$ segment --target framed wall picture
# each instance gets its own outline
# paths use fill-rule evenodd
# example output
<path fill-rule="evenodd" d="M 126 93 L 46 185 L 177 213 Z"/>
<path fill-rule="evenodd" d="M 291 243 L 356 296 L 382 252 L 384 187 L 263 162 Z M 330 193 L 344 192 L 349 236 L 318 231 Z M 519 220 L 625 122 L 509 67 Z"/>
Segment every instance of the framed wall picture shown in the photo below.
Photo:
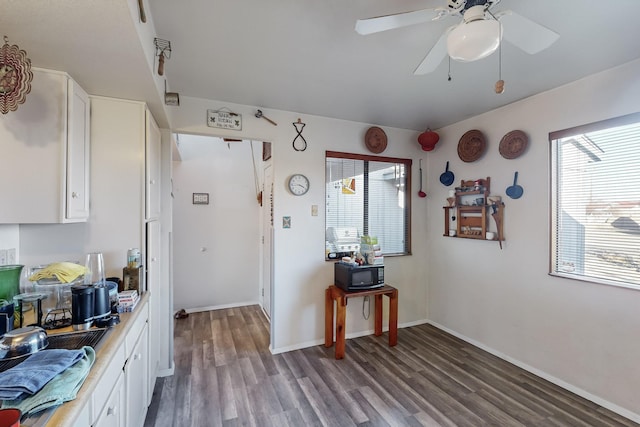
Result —
<path fill-rule="evenodd" d="M 192 203 L 194 204 L 207 205 L 209 204 L 209 193 L 193 193 L 193 199 Z"/>
<path fill-rule="evenodd" d="M 263 142 L 263 151 L 262 155 L 263 161 L 265 161 L 271 158 L 271 142 Z"/>

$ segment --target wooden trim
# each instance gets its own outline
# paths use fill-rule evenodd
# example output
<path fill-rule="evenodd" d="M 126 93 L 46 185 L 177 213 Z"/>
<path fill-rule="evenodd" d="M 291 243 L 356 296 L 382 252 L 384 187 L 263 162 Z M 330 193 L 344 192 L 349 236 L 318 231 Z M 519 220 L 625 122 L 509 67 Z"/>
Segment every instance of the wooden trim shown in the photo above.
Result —
<path fill-rule="evenodd" d="M 360 160 L 373 161 L 384 162 L 397 163 L 401 163 L 405 164 L 410 167 L 412 164 L 412 159 L 390 157 L 367 155 L 361 154 L 340 152 L 330 151 L 326 151 L 325 157 L 340 158 Z"/>
<path fill-rule="evenodd" d="M 412 182 L 412 159 L 391 157 L 377 156 L 362 154 L 340 152 L 327 150 L 325 153 L 325 163 L 327 158 L 354 159 L 352 160 L 372 161 L 404 164 L 407 169 L 407 174 L 405 179 L 406 189 L 405 208 L 406 233 L 405 237 L 406 245 L 405 244 L 406 252 L 393 255 L 412 255 L 412 219 Z M 385 254 L 385 256 L 391 255 L 393 254 Z"/>

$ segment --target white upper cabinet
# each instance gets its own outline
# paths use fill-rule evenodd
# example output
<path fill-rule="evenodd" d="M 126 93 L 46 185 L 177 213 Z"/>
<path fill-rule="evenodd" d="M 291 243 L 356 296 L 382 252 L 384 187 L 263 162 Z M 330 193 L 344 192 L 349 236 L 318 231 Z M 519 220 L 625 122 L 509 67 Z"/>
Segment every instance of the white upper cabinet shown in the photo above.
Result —
<path fill-rule="evenodd" d="M 145 172 L 146 186 L 145 184 L 146 199 L 145 220 L 154 220 L 159 219 L 160 215 L 161 197 L 161 133 L 159 128 L 149 111 L 147 109 L 146 114 L 146 138 L 145 142 L 146 166 Z"/>
<path fill-rule="evenodd" d="M 68 115 L 69 119 L 68 130 L 68 139 L 66 177 L 66 218 L 69 222 L 86 220 L 89 216 L 89 190 L 90 140 L 90 106 L 88 94 L 74 81 L 69 78 L 68 83 L 69 88 L 68 95 Z"/>
<path fill-rule="evenodd" d="M 89 151 L 90 147 L 89 116 L 90 111 L 88 97 L 84 90 L 65 73 L 34 68 L 31 92 L 27 95 L 25 103 L 20 105 L 18 109 L 0 117 L 0 210 L 0 223 L 51 223 L 86 222 L 89 215 Z"/>

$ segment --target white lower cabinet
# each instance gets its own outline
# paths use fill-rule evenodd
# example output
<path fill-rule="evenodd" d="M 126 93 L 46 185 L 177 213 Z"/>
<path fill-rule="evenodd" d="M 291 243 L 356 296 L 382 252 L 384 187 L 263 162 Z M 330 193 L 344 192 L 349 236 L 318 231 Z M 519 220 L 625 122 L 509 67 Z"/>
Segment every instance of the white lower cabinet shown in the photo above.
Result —
<path fill-rule="evenodd" d="M 133 427 L 142 427 L 144 423 L 148 407 L 148 400 L 147 396 L 148 384 L 148 365 L 149 361 L 148 346 L 148 325 L 145 324 L 132 353 L 126 363 L 124 372 L 126 393 L 127 400 L 126 425 Z"/>
<path fill-rule="evenodd" d="M 130 425 L 126 421 L 126 399 L 124 383 L 124 375 L 121 371 L 116 380 L 116 383 L 103 408 L 96 421 L 93 425 L 95 427 L 122 427 Z"/>
<path fill-rule="evenodd" d="M 73 427 L 143 427 L 150 399 L 149 391 L 149 304 L 146 302 L 137 309 L 138 315 L 134 321 L 127 325 L 126 334 L 122 343 L 115 352 L 96 386 L 89 401 L 75 419 Z"/>

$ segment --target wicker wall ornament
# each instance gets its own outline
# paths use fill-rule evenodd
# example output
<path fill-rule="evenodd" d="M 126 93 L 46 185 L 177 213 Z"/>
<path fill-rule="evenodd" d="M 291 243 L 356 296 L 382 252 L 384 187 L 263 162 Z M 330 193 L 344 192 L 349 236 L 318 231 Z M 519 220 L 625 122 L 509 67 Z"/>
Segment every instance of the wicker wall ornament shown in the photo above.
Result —
<path fill-rule="evenodd" d="M 0 49 L 0 113 L 7 114 L 8 112 L 17 110 L 19 104 L 24 103 L 26 95 L 31 92 L 31 82 L 33 78 L 33 74 L 31 70 L 31 62 L 26 56 L 26 52 L 22 50 L 16 45 L 8 45 L 8 38 L 4 36 L 4 44 Z"/>
<path fill-rule="evenodd" d="M 458 154 L 461 160 L 465 162 L 473 162 L 479 159 L 484 154 L 486 146 L 485 138 L 482 132 L 478 130 L 470 130 L 461 137 L 458 146 Z"/>

